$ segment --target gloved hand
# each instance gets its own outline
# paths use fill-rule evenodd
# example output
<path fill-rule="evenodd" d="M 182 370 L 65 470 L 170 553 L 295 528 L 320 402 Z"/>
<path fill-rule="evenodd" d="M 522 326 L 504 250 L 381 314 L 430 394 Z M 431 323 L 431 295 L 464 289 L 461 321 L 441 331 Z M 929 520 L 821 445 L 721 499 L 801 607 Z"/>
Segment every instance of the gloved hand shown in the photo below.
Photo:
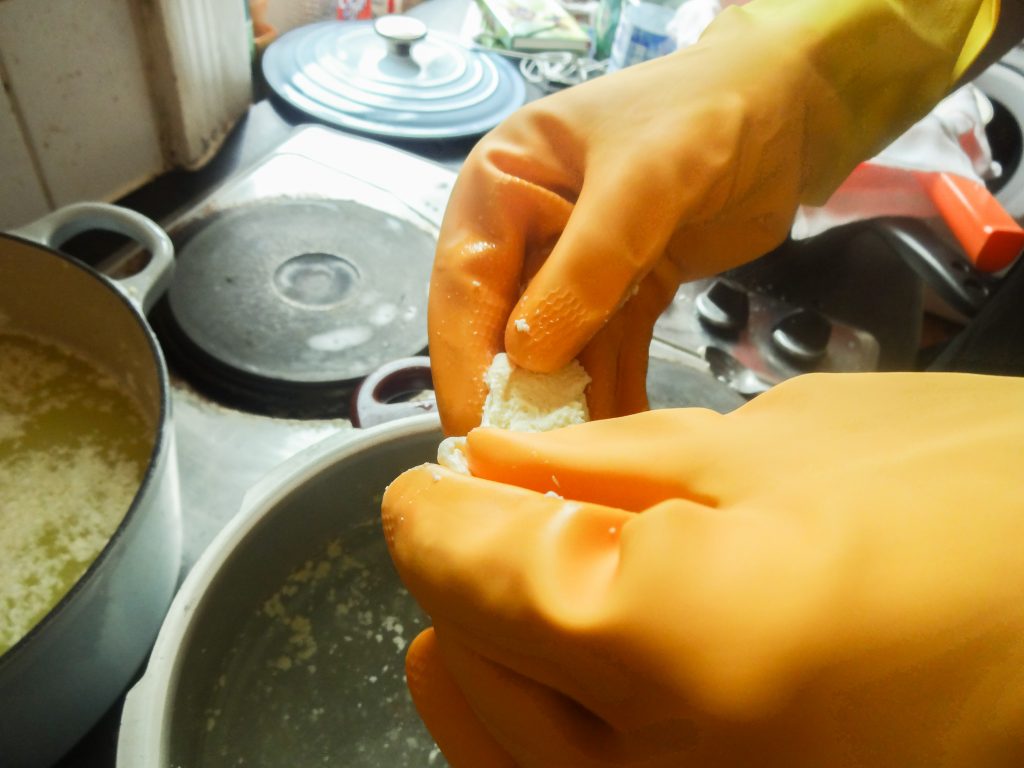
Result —
<path fill-rule="evenodd" d="M 384 529 L 398 572 L 435 627 L 416 640 L 407 657 L 407 680 L 421 715 L 455 768 L 498 766 L 765 766 L 806 767 L 1021 766 L 1024 758 L 1024 380 L 956 374 L 816 374 L 787 381 L 726 416 L 699 409 L 655 411 L 537 434 L 481 429 L 470 432 L 466 451 L 473 478 L 428 465 L 408 471 L 390 486 L 383 501 Z"/>
<path fill-rule="evenodd" d="M 985 0 L 756 0 L 722 12 L 695 46 L 530 103 L 481 140 L 468 157 L 455 186 L 441 229 L 429 304 L 429 344 L 440 412 L 446 433 L 463 434 L 479 422 L 486 389 L 481 377 L 496 352 L 506 350 L 515 364 L 540 372 L 553 372 L 577 356 L 594 380 L 587 395 L 593 419 L 644 410 L 647 355 L 653 325 L 681 282 L 716 273 L 762 255 L 785 238 L 798 203 L 821 204 L 859 161 L 871 156 L 929 110 L 951 86 L 991 33 L 998 2 Z"/>

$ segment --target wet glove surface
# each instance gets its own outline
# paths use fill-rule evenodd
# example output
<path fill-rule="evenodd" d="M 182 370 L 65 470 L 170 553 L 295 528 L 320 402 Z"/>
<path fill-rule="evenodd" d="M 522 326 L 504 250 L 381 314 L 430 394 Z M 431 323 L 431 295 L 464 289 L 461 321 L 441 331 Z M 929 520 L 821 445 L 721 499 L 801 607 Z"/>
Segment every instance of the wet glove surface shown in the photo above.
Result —
<path fill-rule="evenodd" d="M 849 171 L 926 112 L 950 87 L 991 31 L 995 3 L 978 0 L 933 0 L 929 3 L 889 0 L 759 0 L 723 11 L 694 47 L 565 90 L 525 106 L 479 142 L 462 168 L 443 221 L 429 300 L 430 355 L 443 426 L 448 434 L 462 434 L 478 424 L 486 390 L 481 376 L 497 352 L 505 350 L 518 366 L 549 373 L 577 357 L 594 380 L 587 397 L 593 419 L 644 410 L 647 353 L 655 320 L 669 303 L 681 281 L 712 275 L 765 254 L 785 238 L 799 202 L 821 203 Z"/>
<path fill-rule="evenodd" d="M 594 766 L 1011 766 L 1024 760 L 1024 503 L 1019 479 L 1024 462 L 1024 380 L 956 374 L 831 374 L 791 379 L 726 416 L 698 409 L 656 411 L 534 435 L 479 428 L 469 435 L 466 451 L 473 478 L 428 465 L 405 472 L 384 494 L 383 521 L 390 549 L 402 579 L 435 624 L 412 645 L 407 662 L 408 681 L 419 711 L 454 766 Z"/>

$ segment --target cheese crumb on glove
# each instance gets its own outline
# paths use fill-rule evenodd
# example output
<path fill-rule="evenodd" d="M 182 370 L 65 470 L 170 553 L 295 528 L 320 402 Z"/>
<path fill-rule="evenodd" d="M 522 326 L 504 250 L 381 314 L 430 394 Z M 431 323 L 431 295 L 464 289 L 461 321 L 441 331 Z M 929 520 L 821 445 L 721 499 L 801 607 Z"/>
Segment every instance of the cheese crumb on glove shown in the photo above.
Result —
<path fill-rule="evenodd" d="M 482 413 L 481 426 L 521 431 L 540 432 L 589 421 L 585 390 L 591 379 L 579 362 L 574 360 L 560 370 L 550 374 L 538 373 L 517 367 L 510 361 L 505 353 L 498 353 L 483 377 L 489 388 Z M 438 463 L 454 471 L 469 474 L 468 464 L 462 450 L 465 440 L 464 436 L 444 439 L 438 448 Z"/>

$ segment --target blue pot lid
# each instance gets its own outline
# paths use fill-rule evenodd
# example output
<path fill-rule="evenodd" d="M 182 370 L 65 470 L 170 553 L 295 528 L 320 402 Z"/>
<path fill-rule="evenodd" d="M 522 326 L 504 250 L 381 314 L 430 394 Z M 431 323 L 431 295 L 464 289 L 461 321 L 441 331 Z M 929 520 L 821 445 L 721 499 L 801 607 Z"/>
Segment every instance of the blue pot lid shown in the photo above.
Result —
<path fill-rule="evenodd" d="M 293 29 L 268 46 L 261 63 L 267 84 L 280 98 L 308 115 L 343 128 L 382 137 L 417 139 L 442 139 L 475 136 L 490 130 L 525 102 L 525 85 L 516 68 L 498 55 L 470 49 L 447 35 L 429 30 L 416 18 L 388 15 L 373 22 L 327 21 Z"/>

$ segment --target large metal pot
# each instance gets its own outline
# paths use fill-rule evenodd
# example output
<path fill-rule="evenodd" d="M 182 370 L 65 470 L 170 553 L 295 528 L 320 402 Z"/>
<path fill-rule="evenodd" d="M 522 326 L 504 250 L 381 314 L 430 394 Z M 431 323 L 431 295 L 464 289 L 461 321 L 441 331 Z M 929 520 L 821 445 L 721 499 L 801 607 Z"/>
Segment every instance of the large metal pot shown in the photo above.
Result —
<path fill-rule="evenodd" d="M 129 693 L 123 711 L 117 751 L 119 768 L 333 765 L 360 768 L 442 765 L 446 764 L 415 712 L 404 682 L 404 649 L 427 620 L 400 582 L 388 554 L 380 520 L 381 497 L 387 485 L 404 470 L 435 459 L 442 434 L 432 398 L 408 396 L 432 385 L 427 358 L 406 358 L 383 366 L 364 380 L 353 400 L 353 422 L 365 428 L 334 435 L 285 461 L 248 491 L 238 512 L 210 544 L 190 572 L 170 608 L 143 677 Z M 653 346 L 647 387 L 654 407 L 699 405 L 727 413 L 744 399 L 706 372 Z"/>
<path fill-rule="evenodd" d="M 430 414 L 336 435 L 312 446 L 280 465 L 248 492 L 240 510 L 211 543 L 189 573 L 172 604 L 144 674 L 126 698 L 118 741 L 118 765 L 122 768 L 323 765 L 376 768 L 446 764 L 415 713 L 404 684 L 404 651 L 426 620 L 395 574 L 380 527 L 380 500 L 386 485 L 405 469 L 435 458 L 441 432 L 436 415 Z"/>
<path fill-rule="evenodd" d="M 174 257 L 169 237 L 151 221 L 126 209 L 91 202 L 67 206 L 16 232 L 0 235 L 0 329 L 58 341 L 117 376 L 117 382 L 143 406 L 150 452 L 144 475 L 125 516 L 92 564 L 44 618 L 0 657 L 0 762 L 6 768 L 51 765 L 96 723 L 131 683 L 151 647 L 180 575 L 181 523 L 166 366 L 143 313 L 169 281 Z M 117 282 L 54 250 L 76 234 L 91 229 L 112 230 L 139 241 L 151 253 L 147 266 L 134 276 Z"/>

